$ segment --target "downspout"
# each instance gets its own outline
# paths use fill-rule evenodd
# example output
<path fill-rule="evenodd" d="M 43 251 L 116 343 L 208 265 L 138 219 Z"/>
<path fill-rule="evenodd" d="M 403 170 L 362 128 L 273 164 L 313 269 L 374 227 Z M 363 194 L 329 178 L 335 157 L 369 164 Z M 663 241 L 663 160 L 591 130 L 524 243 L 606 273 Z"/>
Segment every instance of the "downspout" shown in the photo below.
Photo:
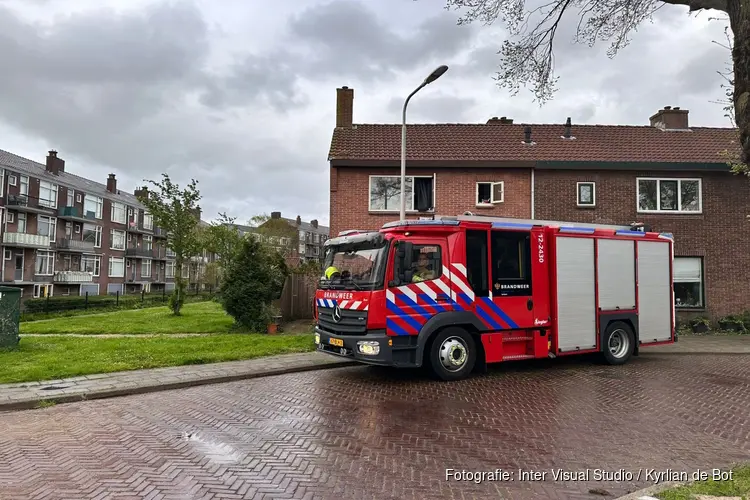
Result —
<path fill-rule="evenodd" d="M 530 200 L 531 207 L 530 214 L 530 218 L 533 219 L 535 218 L 535 192 L 534 188 L 535 180 L 535 172 L 533 167 L 531 170 L 531 181 Z"/>

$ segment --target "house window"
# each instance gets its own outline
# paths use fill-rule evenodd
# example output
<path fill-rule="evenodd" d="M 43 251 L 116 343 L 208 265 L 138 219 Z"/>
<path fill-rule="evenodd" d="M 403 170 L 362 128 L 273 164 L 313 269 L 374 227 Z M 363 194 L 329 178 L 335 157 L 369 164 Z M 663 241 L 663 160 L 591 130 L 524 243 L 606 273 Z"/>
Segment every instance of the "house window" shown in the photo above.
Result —
<path fill-rule="evenodd" d="M 14 217 L 14 213 L 12 212 L 6 212 L 6 222 L 11 223 L 13 223 L 15 218 Z"/>
<path fill-rule="evenodd" d="M 10 174 L 8 177 L 8 185 L 11 186 L 16 186 L 17 184 L 17 179 L 16 175 Z"/>
<path fill-rule="evenodd" d="M 70 188 L 68 188 L 67 193 L 67 202 L 66 206 L 74 206 L 74 190 Z"/>
<path fill-rule="evenodd" d="M 151 252 L 153 248 L 152 236 L 148 235 L 144 235 L 143 238 L 142 246 L 143 250 Z"/>
<path fill-rule="evenodd" d="M 110 234 L 110 249 L 117 250 L 125 250 L 126 232 L 122 230 L 111 229 Z"/>
<path fill-rule="evenodd" d="M 401 180 L 399 176 L 370 176 L 369 195 L 369 211 L 400 211 L 400 186 Z M 405 178 L 406 191 L 405 196 L 406 211 L 434 211 L 434 201 L 435 187 L 434 176 L 410 176 Z"/>
<path fill-rule="evenodd" d="M 103 227 L 88 223 L 83 223 L 83 241 L 89 242 L 93 244 L 95 248 L 100 248 L 102 241 L 102 228 Z"/>
<path fill-rule="evenodd" d="M 143 219 L 143 228 L 148 230 L 152 230 L 153 228 L 153 217 L 151 214 L 144 212 Z"/>
<path fill-rule="evenodd" d="M 165 274 L 165 278 L 174 278 L 175 276 L 175 262 L 173 261 L 167 261 L 166 263 Z"/>
<path fill-rule="evenodd" d="M 49 182 L 45 181 L 40 181 L 39 188 L 39 205 L 50 208 L 57 208 L 57 196 L 58 186 Z"/>
<path fill-rule="evenodd" d="M 595 206 L 595 182 L 577 182 L 576 191 L 577 189 L 577 206 L 591 207 Z"/>
<path fill-rule="evenodd" d="M 151 275 L 151 269 L 152 261 L 150 260 L 144 260 L 142 261 L 141 272 L 141 277 L 150 277 Z"/>
<path fill-rule="evenodd" d="M 5 249 L 4 252 L 4 260 L 11 260 L 12 256 L 11 250 Z"/>
<path fill-rule="evenodd" d="M 17 233 L 25 233 L 26 231 L 27 226 L 26 222 L 27 222 L 25 213 L 18 213 L 17 222 Z"/>
<path fill-rule="evenodd" d="M 127 213 L 125 204 L 113 202 L 111 208 L 111 221 L 116 223 L 125 224 L 127 223 Z"/>
<path fill-rule="evenodd" d="M 89 272 L 93 274 L 93 276 L 97 277 L 100 275 L 100 271 L 101 257 L 97 255 L 83 255 L 81 259 L 81 271 L 85 272 Z"/>
<path fill-rule="evenodd" d="M 42 298 L 53 295 L 53 284 L 34 284 L 33 295 L 34 298 Z"/>
<path fill-rule="evenodd" d="M 55 242 L 56 230 L 56 218 L 52 217 L 45 216 L 39 215 L 37 219 L 37 234 L 42 236 L 46 236 L 50 238 L 50 242 Z"/>
<path fill-rule="evenodd" d="M 644 178 L 637 178 L 637 190 L 638 212 L 688 213 L 700 213 L 702 209 L 701 197 L 702 192 L 700 179 L 690 179 Z"/>
<path fill-rule="evenodd" d="M 109 271 L 108 273 L 109 277 L 124 277 L 125 273 L 125 261 L 124 257 L 109 257 Z"/>
<path fill-rule="evenodd" d="M 20 179 L 19 194 L 24 195 L 28 195 L 28 188 L 29 180 L 28 176 L 22 175 L 21 174 Z"/>
<path fill-rule="evenodd" d="M 54 252 L 48 251 L 38 250 L 36 253 L 35 274 L 39 276 L 49 276 L 53 275 L 54 271 Z"/>
<path fill-rule="evenodd" d="M 675 301 L 675 306 L 682 308 L 702 308 L 705 306 L 703 292 L 704 288 L 703 275 L 703 262 L 701 257 L 679 257 L 675 256 L 673 266 L 673 274 Z"/>
<path fill-rule="evenodd" d="M 86 194 L 84 201 L 84 216 L 89 212 L 93 213 L 96 219 L 102 219 L 103 205 L 103 198 Z"/>
<path fill-rule="evenodd" d="M 489 205 L 503 202 L 504 198 L 504 182 L 476 182 L 476 205 Z"/>
<path fill-rule="evenodd" d="M 77 193 L 79 194 L 76 194 L 76 201 L 77 203 L 81 203 L 82 201 L 82 197 L 81 193 Z"/>

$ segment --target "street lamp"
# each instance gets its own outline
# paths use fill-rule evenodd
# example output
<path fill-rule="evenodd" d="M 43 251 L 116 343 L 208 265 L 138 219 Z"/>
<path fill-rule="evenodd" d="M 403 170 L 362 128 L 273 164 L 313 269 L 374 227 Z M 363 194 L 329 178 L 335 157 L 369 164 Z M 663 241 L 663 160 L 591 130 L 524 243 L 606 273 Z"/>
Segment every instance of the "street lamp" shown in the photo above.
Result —
<path fill-rule="evenodd" d="M 448 66 L 444 65 L 441 65 L 432 72 L 406 99 L 403 107 L 402 116 L 402 137 L 401 160 L 401 195 L 400 218 L 402 221 L 406 220 L 405 211 L 405 196 L 406 150 L 406 112 L 407 106 L 411 98 L 420 90 L 427 85 L 433 82 L 441 76 L 448 70 Z"/>

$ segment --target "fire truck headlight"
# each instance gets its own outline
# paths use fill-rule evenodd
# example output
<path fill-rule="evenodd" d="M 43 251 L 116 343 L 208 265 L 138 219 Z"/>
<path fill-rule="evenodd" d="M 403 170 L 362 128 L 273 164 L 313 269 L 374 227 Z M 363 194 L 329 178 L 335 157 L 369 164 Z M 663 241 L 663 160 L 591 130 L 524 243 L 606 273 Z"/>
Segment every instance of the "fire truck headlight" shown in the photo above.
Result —
<path fill-rule="evenodd" d="M 320 336 L 317 332 L 315 335 L 315 343 L 316 345 L 320 344 Z"/>
<path fill-rule="evenodd" d="M 358 352 L 365 355 L 378 355 L 380 351 L 380 346 L 378 342 L 374 341 L 358 341 L 357 344 Z"/>

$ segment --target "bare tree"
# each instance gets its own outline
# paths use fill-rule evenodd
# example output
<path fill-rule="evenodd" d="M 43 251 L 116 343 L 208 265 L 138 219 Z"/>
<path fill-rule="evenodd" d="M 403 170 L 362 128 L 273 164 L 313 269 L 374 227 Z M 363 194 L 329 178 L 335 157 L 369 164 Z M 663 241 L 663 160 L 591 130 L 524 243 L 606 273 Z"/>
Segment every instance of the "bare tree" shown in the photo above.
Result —
<path fill-rule="evenodd" d="M 499 71 L 496 78 L 498 85 L 516 94 L 521 86 L 530 85 L 537 100 L 542 104 L 552 98 L 557 80 L 554 74 L 554 62 L 553 43 L 563 16 L 575 16 L 578 20 L 574 42 L 592 46 L 598 41 L 610 41 L 607 55 L 612 58 L 629 43 L 628 35 L 643 22 L 651 19 L 654 13 L 667 4 L 688 6 L 688 13 L 706 10 L 716 10 L 726 14 L 732 34 L 732 117 L 738 128 L 741 151 L 738 161 L 747 166 L 750 156 L 750 4 L 738 0 L 552 0 L 537 8 L 528 10 L 524 0 L 447 0 L 446 9 L 461 9 L 464 13 L 459 17 L 458 24 L 478 23 L 491 24 L 501 18 L 514 40 L 504 40 L 500 52 L 502 57 Z"/>

